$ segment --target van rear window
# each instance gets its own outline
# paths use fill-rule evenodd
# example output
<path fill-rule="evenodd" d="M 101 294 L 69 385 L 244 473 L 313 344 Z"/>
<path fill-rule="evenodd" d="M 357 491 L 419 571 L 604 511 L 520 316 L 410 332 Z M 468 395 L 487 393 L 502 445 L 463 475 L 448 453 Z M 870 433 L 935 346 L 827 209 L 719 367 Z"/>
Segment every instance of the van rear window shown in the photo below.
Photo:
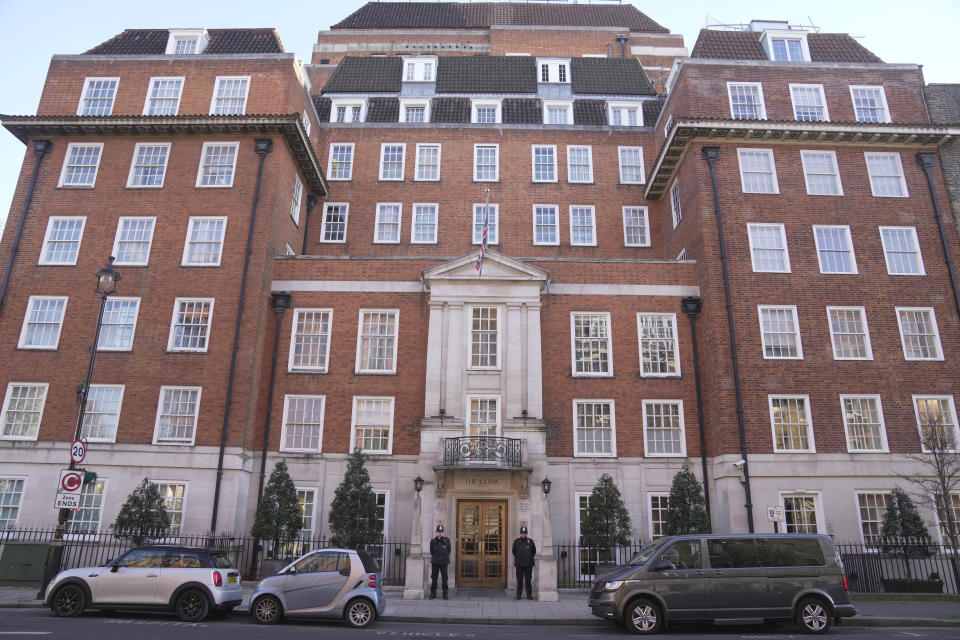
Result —
<path fill-rule="evenodd" d="M 762 541 L 750 538 L 734 538 L 724 539 L 708 539 L 707 544 L 711 568 L 748 568 L 764 566 L 760 547 L 757 543 Z"/>
<path fill-rule="evenodd" d="M 775 567 L 810 566 L 825 566 L 826 562 L 819 540 L 815 538 L 769 538 L 762 541 L 767 553 L 766 566 Z"/>

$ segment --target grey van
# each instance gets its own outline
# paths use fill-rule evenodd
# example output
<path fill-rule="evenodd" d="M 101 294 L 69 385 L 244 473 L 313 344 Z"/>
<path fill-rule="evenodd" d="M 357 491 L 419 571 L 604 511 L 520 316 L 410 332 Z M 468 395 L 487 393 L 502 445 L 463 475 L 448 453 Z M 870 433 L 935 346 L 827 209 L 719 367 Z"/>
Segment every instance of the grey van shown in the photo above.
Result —
<path fill-rule="evenodd" d="M 778 535 L 732 535 L 713 534 L 666 537 L 645 545 L 625 564 L 599 576 L 592 586 L 589 596 L 589 605 L 594 615 L 624 624 L 629 631 L 642 634 L 656 633 L 667 623 L 679 621 L 707 621 L 735 623 L 794 620 L 802 631 L 815 634 L 828 632 L 833 621 L 856 615 L 855 607 L 850 601 L 842 562 L 830 538 L 823 535 L 782 534 Z"/>

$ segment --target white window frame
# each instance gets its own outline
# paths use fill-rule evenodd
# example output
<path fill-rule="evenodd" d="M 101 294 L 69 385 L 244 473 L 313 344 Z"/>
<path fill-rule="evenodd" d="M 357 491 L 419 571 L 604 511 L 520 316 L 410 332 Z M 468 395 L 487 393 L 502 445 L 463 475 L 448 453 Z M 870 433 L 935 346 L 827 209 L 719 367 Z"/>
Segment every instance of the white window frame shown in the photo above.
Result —
<path fill-rule="evenodd" d="M 643 146 L 618 146 L 618 156 L 619 176 L 621 184 L 645 184 L 645 171 L 643 151 Z M 624 151 L 633 151 L 635 150 L 639 151 L 639 167 L 640 181 L 626 180 L 624 174 L 624 159 L 623 155 Z M 637 165 L 625 165 L 629 167 L 633 167 Z"/>
<path fill-rule="evenodd" d="M 112 111 L 116 103 L 117 94 L 119 90 L 120 77 L 85 77 L 80 100 L 78 105 L 76 115 L 86 117 L 106 117 L 112 115 Z M 113 95 L 110 101 L 110 106 L 108 112 L 104 114 L 92 114 L 84 115 L 85 105 L 88 99 L 88 93 L 91 82 L 97 82 L 99 81 L 109 82 L 111 81 L 115 83 L 113 89 Z"/>
<path fill-rule="evenodd" d="M 473 163 L 473 182 L 499 182 L 499 144 L 474 144 Z M 494 151 L 494 177 L 490 178 L 482 178 L 478 177 L 478 150 L 482 148 L 492 148 Z"/>
<path fill-rule="evenodd" d="M 478 124 L 497 124 L 502 123 L 502 100 L 486 99 L 471 99 L 471 123 Z M 485 122 L 480 122 L 478 118 L 478 108 L 490 109 L 495 108 L 495 122 L 491 123 Z"/>
<path fill-rule="evenodd" d="M 406 124 L 426 124 L 431 122 L 431 101 L 428 99 L 400 99 L 399 116 L 399 122 Z M 412 121 L 406 119 L 406 112 L 408 108 L 422 108 L 424 112 L 424 116 L 422 121 Z"/>
<path fill-rule="evenodd" d="M 823 84 L 799 84 L 789 83 L 789 90 L 794 117 L 796 121 L 815 122 L 829 122 L 830 120 Z M 811 120 L 801 119 L 797 111 L 798 104 L 797 101 L 797 96 L 794 91 L 795 89 L 804 90 L 814 89 L 819 93 L 820 101 L 820 105 L 808 105 L 822 108 L 823 118 L 818 120 Z"/>
<path fill-rule="evenodd" d="M 495 403 L 496 409 L 495 426 L 494 433 L 486 437 L 499 437 L 502 431 L 502 399 L 500 395 L 494 394 L 467 394 L 465 398 L 464 417 L 464 436 L 473 438 L 485 436 L 472 433 L 474 425 L 482 425 L 485 423 L 472 423 L 472 404 L 474 400 L 485 401 L 491 401 Z"/>
<path fill-rule="evenodd" d="M 941 545 L 949 545 L 945 522 L 940 518 L 941 508 L 937 500 L 942 496 L 939 494 L 931 496 L 935 503 L 939 506 L 934 509 L 935 523 Z M 955 511 L 960 514 L 960 504 L 954 498 L 960 499 L 960 491 L 950 491 L 943 501 L 943 509 Z"/>
<path fill-rule="evenodd" d="M 140 302 L 140 297 L 129 297 L 111 296 L 106 303 L 107 306 L 113 302 L 136 302 L 131 324 L 130 341 L 130 345 L 126 347 L 108 347 L 102 346 L 98 341 L 97 351 L 131 351 L 134 343 L 137 323 L 139 314 Z M 103 339 L 104 333 L 101 329 L 100 340 Z M 104 313 L 106 318 L 107 309 L 105 305 Z M 108 327 L 113 325 L 104 325 Z"/>
<path fill-rule="evenodd" d="M 531 181 L 537 183 L 558 183 L 558 168 L 557 145 L 549 145 L 533 144 L 531 147 L 531 160 L 532 172 Z M 537 159 L 537 150 L 549 150 L 552 154 L 552 162 L 543 164 L 548 167 L 553 176 L 546 178 L 537 178 L 537 171 L 538 166 Z"/>
<path fill-rule="evenodd" d="M 196 55 L 202 53 L 208 44 L 209 40 L 209 33 L 204 29 L 171 29 L 165 51 L 165 55 Z M 198 43 L 194 54 L 176 54 L 176 47 L 177 41 L 193 40 Z"/>
<path fill-rule="evenodd" d="M 571 311 L 570 316 L 571 366 L 571 376 L 575 378 L 614 378 L 614 367 L 613 350 L 614 342 L 612 334 L 612 321 L 610 312 L 592 311 Z M 600 316 L 605 320 L 606 338 L 607 366 L 605 371 L 594 372 L 577 370 L 577 353 L 576 320 L 577 316 Z M 585 338 L 590 341 L 595 338 Z"/>
<path fill-rule="evenodd" d="M 301 117 L 301 121 L 303 125 L 305 134 L 309 138 L 311 131 L 312 126 L 307 111 L 303 110 Z"/>
<path fill-rule="evenodd" d="M 640 374 L 642 378 L 677 378 L 681 377 L 681 369 L 679 349 L 679 341 L 676 313 L 643 312 L 638 312 L 637 317 L 638 339 L 639 352 Z M 644 367 L 643 348 L 644 341 L 642 319 L 645 317 L 651 317 L 668 318 L 671 320 L 673 349 L 674 372 L 647 372 Z"/>
<path fill-rule="evenodd" d="M 813 225 L 812 229 L 814 238 L 820 272 L 822 274 L 854 275 L 858 275 L 858 266 L 849 225 Z M 820 238 L 817 231 L 821 229 L 829 230 L 834 229 L 845 231 L 846 240 L 849 248 L 849 258 L 851 265 L 851 271 L 832 271 L 825 268 L 821 251 Z"/>
<path fill-rule="evenodd" d="M 827 532 L 823 507 L 822 492 L 818 491 L 798 490 L 783 490 L 778 492 L 778 504 L 786 511 L 785 498 L 801 498 L 812 497 L 814 502 L 814 512 L 816 519 L 816 534 L 822 534 Z M 783 530 L 787 534 L 787 528 L 786 521 L 784 521 Z"/>
<path fill-rule="evenodd" d="M 769 30 L 764 32 L 761 41 L 763 47 L 770 61 L 779 62 L 810 62 L 811 60 L 808 44 L 805 32 L 793 30 Z M 790 40 L 799 42 L 801 59 L 795 59 L 790 57 L 790 47 L 785 44 L 785 48 L 787 55 L 787 60 L 776 60 L 773 43 L 776 40 Z"/>
<path fill-rule="evenodd" d="M 204 142 L 202 147 L 196 184 L 196 188 L 232 188 L 234 180 L 236 176 L 236 166 L 239 153 L 239 142 Z M 226 147 L 231 145 L 234 149 L 229 184 L 203 184 L 204 176 L 205 161 L 207 150 L 209 146 L 221 146 Z"/>
<path fill-rule="evenodd" d="M 379 181 L 403 181 L 405 173 L 405 157 L 406 143 L 386 142 L 381 144 L 379 171 Z M 396 148 L 397 146 L 400 150 L 400 172 L 398 177 L 385 177 L 385 158 L 388 148 Z"/>
<path fill-rule="evenodd" d="M 679 180 L 677 177 L 673 182 L 670 188 L 670 195 L 671 213 L 672 225 L 675 230 L 682 220 L 682 208 L 680 199 Z"/>
<path fill-rule="evenodd" d="M 374 488 L 373 493 L 378 498 L 383 495 L 383 507 L 384 511 L 383 520 L 383 527 L 381 533 L 382 540 L 389 540 L 389 527 L 390 505 L 390 489 L 379 490 Z"/>
<path fill-rule="evenodd" d="M 177 297 L 174 302 L 167 346 L 167 353 L 179 353 L 183 352 L 196 353 L 207 353 L 212 335 L 212 323 L 214 312 L 215 298 L 195 298 Z M 209 304 L 208 316 L 205 325 L 190 325 L 193 326 L 205 326 L 205 337 L 202 347 L 184 347 L 175 345 L 175 330 L 178 325 L 178 319 L 180 311 L 180 307 L 182 303 L 200 303 Z"/>
<path fill-rule="evenodd" d="M 847 452 L 852 454 L 867 453 L 889 453 L 884 416 L 881 399 L 881 395 L 867 394 L 840 394 L 840 409 L 844 426 Z M 879 449 L 856 449 L 851 447 L 851 425 L 848 419 L 845 403 L 847 399 L 852 400 L 870 400 L 875 401 L 879 423 L 879 436 L 881 444 Z"/>
<path fill-rule="evenodd" d="M 673 116 L 671 112 L 668 117 L 665 123 L 664 129 L 663 131 L 665 139 L 669 137 L 669 133 L 673 123 Z"/>
<path fill-rule="evenodd" d="M 354 98 L 352 99 L 332 99 L 331 104 L 329 122 L 336 124 L 359 123 L 366 122 L 366 118 L 368 109 L 367 100 L 360 98 Z M 337 112 L 339 108 L 345 108 L 345 118 L 342 122 L 337 119 Z M 354 119 L 354 108 L 358 108 L 359 119 Z"/>
<path fill-rule="evenodd" d="M 559 206 L 554 204 L 533 204 L 532 209 L 533 244 L 536 246 L 556 246 L 560 244 L 559 229 Z M 543 208 L 548 208 L 553 210 L 554 220 L 553 225 L 538 224 L 537 211 Z M 552 226 L 554 235 L 554 241 L 549 241 L 538 240 L 538 230 L 548 228 Z"/>
<path fill-rule="evenodd" d="M 77 264 L 77 260 L 82 243 L 85 228 L 86 216 L 51 216 L 48 220 L 39 258 L 38 265 L 47 266 L 72 266 Z M 79 234 L 76 240 L 77 248 L 72 261 L 68 262 L 47 261 L 45 256 L 47 255 L 49 242 L 53 242 L 51 236 L 55 221 L 61 221 L 63 220 L 80 220 L 81 224 Z"/>
<path fill-rule="evenodd" d="M 164 502 L 164 507 L 170 517 L 170 525 L 169 536 L 178 536 L 183 535 L 183 531 L 184 517 L 187 510 L 189 491 L 189 481 L 183 480 L 155 480 L 151 479 L 151 484 L 155 486 Z M 180 499 L 181 505 L 179 510 L 169 508 L 169 500 L 164 494 L 163 487 L 183 487 L 183 493 Z M 176 524 L 172 514 L 180 514 L 179 524 Z M 174 496 L 173 500 L 178 499 Z"/>
<path fill-rule="evenodd" d="M 781 223 L 748 223 L 748 239 L 751 257 L 752 271 L 758 273 L 791 273 L 791 266 L 789 253 L 789 249 L 785 233 L 785 225 Z M 766 269 L 758 267 L 755 250 L 772 251 L 774 250 L 756 246 L 753 231 L 754 229 L 759 230 L 766 228 L 771 229 L 776 228 L 779 232 L 783 248 L 782 250 L 784 265 L 784 269 Z"/>
<path fill-rule="evenodd" d="M 117 266 L 147 266 L 152 248 L 152 241 L 156 226 L 156 216 L 121 216 L 118 221 L 116 233 L 111 255 L 118 257 L 114 264 Z M 147 245 L 144 260 L 139 262 L 121 261 L 120 256 L 121 231 L 125 222 L 130 221 L 146 221 L 150 220 L 150 227 L 149 236 L 144 240 Z M 127 242 L 134 242 L 128 240 Z"/>
<path fill-rule="evenodd" d="M 387 440 L 387 448 L 384 450 L 373 450 L 361 448 L 361 451 L 366 455 L 392 455 L 392 450 L 395 422 L 395 396 L 353 396 L 352 407 L 350 433 L 350 450 L 353 451 L 357 446 L 358 406 L 358 401 L 368 400 L 383 401 L 388 401 L 389 405 L 389 424 Z"/>
<path fill-rule="evenodd" d="M 616 435 L 615 399 L 593 399 L 577 398 L 572 400 L 572 417 L 574 457 L 601 458 L 617 458 Z M 584 453 L 579 450 L 579 440 L 577 434 L 577 406 L 584 403 L 595 404 L 608 404 L 610 408 L 610 453 Z"/>
<path fill-rule="evenodd" d="M 403 82 L 436 82 L 436 77 L 438 59 L 434 56 L 403 56 Z"/>
<path fill-rule="evenodd" d="M 300 210 L 302 202 L 303 186 L 298 174 L 295 179 L 291 200 L 290 211 L 290 215 L 296 225 L 299 226 Z"/>
<path fill-rule="evenodd" d="M 435 203 L 414 202 L 411 206 L 411 235 L 410 240 L 411 244 L 438 244 L 439 212 L 439 203 Z M 417 218 L 418 208 L 422 207 L 432 207 L 433 211 L 433 228 L 432 239 L 421 240 L 416 239 L 417 223 Z"/>
<path fill-rule="evenodd" d="M 83 540 L 86 535 L 99 533 L 103 518 L 103 507 L 106 494 L 106 479 L 100 478 L 90 483 L 83 485 L 80 494 L 80 503 L 81 507 L 70 511 L 65 527 L 64 540 Z M 97 516 L 96 521 L 90 520 L 89 524 L 95 525 L 90 529 L 86 529 L 82 531 L 73 531 L 75 518 L 80 517 L 79 525 L 84 524 L 83 516 L 87 512 L 95 512 Z M 87 504 L 84 499 L 92 495 L 93 497 L 91 501 L 94 505 Z"/>
<path fill-rule="evenodd" d="M 648 497 L 646 501 L 647 509 L 648 524 L 647 529 L 651 540 L 661 539 L 667 535 L 662 532 L 658 535 L 654 529 L 655 522 L 659 522 L 662 525 L 666 525 L 666 519 L 668 516 L 668 510 L 664 515 L 664 520 L 655 521 L 653 515 L 653 498 L 665 498 L 668 506 L 669 504 L 669 493 L 655 492 L 650 492 L 646 494 Z"/>
<path fill-rule="evenodd" d="M 293 314 L 287 372 L 292 373 L 302 372 L 315 373 L 328 373 L 330 360 L 329 360 L 333 329 L 333 308 L 295 308 Z M 298 334 L 297 329 L 300 316 L 307 313 L 316 314 L 327 314 L 327 321 L 328 330 L 326 334 L 326 347 L 322 354 L 318 353 L 318 359 L 322 357 L 323 365 L 296 365 L 295 360 Z"/>
<path fill-rule="evenodd" d="M 888 275 L 897 276 L 922 276 L 926 275 L 923 259 L 916 227 L 904 226 L 878 226 Z M 884 233 L 885 230 L 902 231 L 910 230 L 916 250 L 915 253 L 918 269 L 918 273 L 904 272 L 893 272 L 891 269 L 891 262 L 889 256 L 889 250 Z"/>
<path fill-rule="evenodd" d="M 642 403 L 642 418 L 644 457 L 654 458 L 686 457 L 687 453 L 686 448 L 686 440 L 683 399 L 645 399 Z M 679 407 L 679 421 L 680 447 L 681 451 L 677 453 L 659 453 L 651 452 L 649 443 L 647 418 L 649 405 L 674 404 Z"/>
<path fill-rule="evenodd" d="M 812 415 L 809 395 L 773 394 L 768 394 L 768 403 L 772 440 L 774 453 L 816 453 Z M 807 423 L 807 440 L 809 445 L 807 449 L 780 449 L 777 442 L 776 426 L 773 403 L 774 399 L 787 400 L 804 400 L 805 416 Z"/>
<path fill-rule="evenodd" d="M 105 389 L 119 389 L 119 403 L 116 415 L 117 423 L 113 432 L 112 437 L 102 438 L 104 437 L 95 437 L 88 435 L 83 435 L 83 438 L 92 442 L 112 443 L 116 442 L 116 437 L 119 430 L 119 423 L 125 389 L 125 385 L 109 384 L 90 384 L 90 391 L 96 388 Z M 86 422 L 88 416 L 93 415 L 89 407 L 90 399 L 88 392 L 87 401 L 87 406 L 85 409 L 84 422 Z M 88 430 L 85 423 L 81 429 L 81 433 L 83 434 Z"/>
<path fill-rule="evenodd" d="M 874 552 L 878 551 L 880 547 L 876 543 L 882 536 L 879 532 L 883 522 L 883 518 L 886 506 L 877 505 L 879 511 L 877 520 L 871 520 L 867 522 L 876 524 L 878 533 L 874 535 L 878 540 L 874 541 L 868 540 L 865 530 L 862 509 L 860 501 L 861 496 L 869 496 L 880 495 L 889 497 L 891 493 L 889 489 L 863 489 L 854 491 L 854 504 L 857 514 L 861 540 L 866 550 Z"/>
<path fill-rule="evenodd" d="M 27 350 L 57 350 L 67 308 L 68 300 L 68 296 L 30 296 L 27 303 L 18 343 L 17 348 Z M 43 301 L 62 301 L 63 304 L 59 320 L 57 323 L 55 334 L 53 337 L 52 344 L 34 345 L 25 344 L 29 333 L 30 319 L 34 304 Z M 54 323 L 43 323 L 52 325 Z"/>
<path fill-rule="evenodd" d="M 776 168 L 774 155 L 772 149 L 758 148 L 737 148 L 738 160 L 738 166 L 741 180 L 742 192 L 746 194 L 779 194 L 779 188 Z M 770 170 L 769 174 L 772 180 L 772 191 L 748 190 L 743 165 L 743 153 L 762 153 L 768 156 Z M 752 173 L 760 173 L 758 172 L 749 172 Z"/>
<path fill-rule="evenodd" d="M 302 526 L 301 531 L 298 537 L 302 540 L 305 538 L 312 541 L 316 537 L 317 511 L 317 487 L 312 487 L 296 486 L 295 489 L 297 493 L 298 501 L 298 506 L 301 507 L 301 522 Z M 305 508 L 308 494 L 310 497 L 309 503 L 310 507 L 309 514 Z M 303 504 L 300 504 L 300 493 L 304 494 Z M 302 548 L 297 551 L 307 551 Z M 308 521 L 311 526 L 306 526 Z"/>
<path fill-rule="evenodd" d="M 57 186 L 59 188 L 87 188 L 91 189 L 95 187 L 99 166 L 102 159 L 104 143 L 69 143 L 64 156 L 64 160 Z M 71 155 L 75 149 L 80 149 L 82 148 L 97 148 L 97 154 L 96 162 L 93 167 L 93 178 L 89 184 L 84 183 L 66 182 L 68 170 L 70 166 Z M 85 165 L 71 165 L 74 166 L 87 166 Z"/>
<path fill-rule="evenodd" d="M 468 370 L 483 371 L 500 371 L 503 367 L 503 318 L 502 307 L 498 305 L 482 304 L 472 304 L 466 307 L 467 333 L 465 341 L 467 349 L 466 360 Z M 495 365 L 473 365 L 474 354 L 473 327 L 473 309 L 491 309 L 495 311 L 496 331 L 496 341 L 494 357 Z"/>
<path fill-rule="evenodd" d="M 944 361 L 944 355 L 934 307 L 895 307 L 896 318 L 903 351 L 904 359 L 908 361 Z M 937 353 L 935 357 L 927 358 L 913 358 L 909 357 L 903 329 L 903 324 L 901 316 L 901 312 L 928 312 L 934 333 L 935 343 Z"/>
<path fill-rule="evenodd" d="M 352 180 L 352 175 L 354 163 L 355 149 L 355 143 L 343 143 L 333 142 L 329 145 L 327 172 L 326 176 L 328 181 L 348 181 Z M 334 152 L 337 147 L 349 148 L 350 152 L 349 169 L 347 177 L 342 177 L 336 174 L 333 169 L 334 161 Z M 346 162 L 341 164 L 347 164 Z"/>
<path fill-rule="evenodd" d="M 609 126 L 626 127 L 640 127 L 644 126 L 642 103 L 632 102 L 607 102 L 607 117 Z M 636 124 L 624 123 L 614 123 L 615 118 L 614 116 L 615 112 L 634 112 L 636 116 Z"/>
<path fill-rule="evenodd" d="M 738 118 L 735 109 L 734 99 L 732 91 L 733 87 L 748 87 L 757 91 L 755 95 L 758 99 L 757 105 L 758 113 L 757 120 L 767 120 L 762 84 L 758 82 L 727 82 L 727 95 L 730 108 L 731 119 L 738 119 L 749 120 L 752 118 Z"/>
<path fill-rule="evenodd" d="M 568 174 L 567 179 L 568 183 L 583 184 L 592 184 L 594 181 L 594 177 L 592 151 L 592 145 L 567 145 L 566 149 L 567 165 Z M 588 178 L 585 180 L 578 180 L 574 179 L 572 156 L 572 151 L 579 151 L 586 150 L 587 154 L 587 162 Z"/>
<path fill-rule="evenodd" d="M 215 82 L 211 100 L 209 115 L 245 115 L 247 102 L 251 83 L 251 76 L 248 75 L 242 76 L 217 76 Z M 227 81 L 232 81 L 235 80 L 244 80 L 244 86 L 243 102 L 239 114 L 218 114 L 217 109 L 218 93 L 222 82 Z"/>
<path fill-rule="evenodd" d="M 140 189 L 156 189 L 163 188 L 170 155 L 171 147 L 171 143 L 155 142 L 148 143 L 136 143 L 132 155 L 131 164 L 126 185 L 127 188 Z M 155 185 L 151 184 L 135 184 L 136 171 L 138 167 L 137 163 L 140 150 L 145 147 L 162 147 L 166 149 L 163 161 L 162 172 L 160 178 L 160 183 Z"/>
<path fill-rule="evenodd" d="M 374 244 L 400 244 L 402 236 L 402 228 L 403 208 L 401 202 L 378 202 L 376 206 L 374 236 L 373 240 Z M 382 225 L 386 224 L 382 218 L 383 209 L 387 207 L 396 207 L 397 212 L 396 225 L 396 233 L 394 239 L 380 239 Z"/>
<path fill-rule="evenodd" d="M 648 207 L 644 206 L 622 206 L 622 216 L 624 235 L 624 246 L 631 247 L 648 247 L 652 246 Z M 627 221 L 628 211 L 634 211 L 639 212 L 642 218 L 645 238 L 638 242 L 631 242 L 628 235 L 628 226 Z"/>
<path fill-rule="evenodd" d="M 800 152 L 807 195 L 820 196 L 843 196 L 844 194 L 835 151 L 829 150 L 801 150 Z M 811 172 L 808 166 L 808 156 L 817 155 L 826 155 L 831 156 L 835 189 L 835 193 L 824 193 L 816 192 L 811 189 L 811 185 L 810 176 Z M 818 175 L 829 175 L 827 174 L 815 174 Z"/>
<path fill-rule="evenodd" d="M 830 333 L 833 356 L 834 360 L 873 360 L 872 346 L 865 307 L 861 306 L 826 306 L 828 326 Z M 851 311 L 858 312 L 863 326 L 864 346 L 867 354 L 863 357 L 856 357 L 842 356 L 838 355 L 836 336 L 831 316 L 831 311 Z"/>
<path fill-rule="evenodd" d="M 281 433 L 279 447 L 279 452 L 289 452 L 322 453 L 323 449 L 323 440 L 326 406 L 326 395 L 298 394 L 285 394 L 283 408 Z M 288 447 L 287 442 L 289 419 L 290 400 L 303 400 L 301 399 L 319 400 L 320 404 L 320 420 L 318 429 L 317 440 L 318 444 L 316 448 L 296 447 Z"/>
<path fill-rule="evenodd" d="M 957 413 L 953 394 L 913 394 L 912 401 L 918 433 L 921 441 L 921 448 L 924 453 L 932 452 L 923 444 L 924 440 L 920 415 L 918 400 L 946 400 L 949 413 L 949 417 L 952 421 L 953 431 L 953 442 L 960 447 L 960 425 L 958 425 Z M 953 453 L 958 449 L 952 449 Z"/>
<path fill-rule="evenodd" d="M 2 408 L 0 412 L 0 440 L 34 441 L 38 440 L 39 431 L 42 425 L 43 413 L 45 409 L 45 403 L 49 389 L 49 383 L 25 382 L 9 382 L 7 386 Z M 6 426 L 6 420 L 11 399 L 11 394 L 14 387 L 32 387 L 37 388 L 40 392 L 39 398 L 40 406 L 37 418 L 35 432 L 31 435 L 7 435 L 4 433 Z"/>
<path fill-rule="evenodd" d="M 0 508 L 7 509 L 16 512 L 13 517 L 0 521 L 0 536 L 6 531 L 12 531 L 16 529 L 23 503 L 23 497 L 26 492 L 29 480 L 27 476 L 9 475 L 0 476 L 0 483 L 7 482 L 15 483 L 20 482 L 19 498 L 15 505 L 13 502 L 5 503 Z M 3 499 L 4 493 L 0 493 L 0 502 Z M 8 495 L 17 495 L 11 491 Z M 5 526 L 2 524 L 6 522 Z"/>
<path fill-rule="evenodd" d="M 354 373 L 359 374 L 384 375 L 396 374 L 399 342 L 399 309 L 386 309 L 363 308 L 359 309 L 356 349 L 356 357 Z M 361 367 L 362 359 L 363 319 L 366 313 L 377 314 L 393 314 L 394 320 L 393 344 L 391 365 L 389 369 L 365 369 Z"/>
<path fill-rule="evenodd" d="M 877 197 L 902 198 L 908 198 L 909 194 L 903 169 L 901 156 L 899 152 L 864 152 L 865 160 L 871 188 L 872 196 Z M 898 177 L 902 194 L 881 194 L 877 193 L 873 172 L 870 165 L 870 158 L 877 158 L 886 156 L 895 158 L 897 167 L 899 171 Z M 883 176 L 886 177 L 894 177 L 892 176 Z"/>
<path fill-rule="evenodd" d="M 483 203 L 473 203 L 472 245 L 482 245 L 482 236 L 484 207 L 489 206 L 490 219 L 493 223 L 487 225 L 492 228 L 492 233 L 488 232 L 487 246 L 499 245 L 499 205 L 491 202 L 488 206 Z"/>
<path fill-rule="evenodd" d="M 416 143 L 416 153 L 414 177 L 414 181 L 440 181 L 441 157 L 441 149 L 442 145 L 439 143 Z M 436 164 L 435 177 L 421 177 L 421 169 L 425 166 L 422 162 L 420 152 L 436 148 Z"/>
<path fill-rule="evenodd" d="M 570 84 L 571 80 L 571 58 L 538 57 L 536 60 L 536 74 L 538 85 L 543 83 L 556 84 Z M 542 76 L 543 70 L 543 66 L 548 66 L 548 80 L 543 80 Z"/>
<path fill-rule="evenodd" d="M 227 216 L 191 216 L 188 221 L 188 225 L 183 254 L 181 262 L 181 266 L 200 267 L 219 267 L 221 263 L 223 250 L 226 239 L 226 228 L 228 220 Z M 219 249 L 216 261 L 208 263 L 200 262 L 189 262 L 191 238 L 192 234 L 193 226 L 196 221 L 216 221 L 218 220 L 223 221 L 222 234 L 219 244 Z"/>
<path fill-rule="evenodd" d="M 319 243 L 337 243 L 342 244 L 346 242 L 347 233 L 349 218 L 349 202 L 324 202 L 321 209 L 322 214 L 321 221 L 321 230 Z M 344 216 L 342 239 L 337 240 L 325 239 L 328 231 L 327 209 L 332 206 L 339 207 L 344 207 L 343 218 Z"/>
<path fill-rule="evenodd" d="M 550 100 L 542 102 L 542 116 L 543 114 L 542 124 L 546 126 L 567 126 L 574 125 L 573 102 L 568 100 Z M 551 110 L 562 110 L 565 112 L 566 122 L 560 123 L 550 123 L 549 116 Z"/>
<path fill-rule="evenodd" d="M 163 446 L 192 446 L 195 444 L 196 434 L 198 429 L 200 404 L 201 405 L 202 387 L 198 386 L 187 386 L 163 385 L 160 390 L 153 437 L 152 444 Z M 164 395 L 169 390 L 196 391 L 196 395 L 195 410 L 193 416 L 193 422 L 192 433 L 189 442 L 186 438 L 174 440 L 174 439 L 161 440 L 159 432 L 161 421 L 163 406 Z"/>
<path fill-rule="evenodd" d="M 596 209 L 594 205 L 579 205 L 575 204 L 569 206 L 569 220 L 570 246 L 597 246 L 597 228 Z M 574 237 L 574 209 L 582 209 L 590 211 L 591 231 L 591 241 L 587 242 L 575 242 Z"/>
<path fill-rule="evenodd" d="M 762 352 L 763 360 L 803 360 L 803 352 L 799 322 L 797 309 L 796 305 L 757 305 Z M 797 356 L 767 356 L 767 343 L 764 330 L 763 319 L 765 310 L 774 311 L 791 311 L 795 330 L 793 334 L 795 338 Z"/>
<path fill-rule="evenodd" d="M 875 122 L 882 123 L 891 123 L 891 118 L 885 93 L 885 88 L 881 85 L 850 85 L 849 88 L 855 118 L 853 119 L 857 122 L 864 122 L 871 123 Z M 882 104 L 882 110 L 881 119 L 877 121 L 860 119 L 857 114 L 857 107 L 855 93 L 856 90 L 865 91 L 878 91 Z"/>

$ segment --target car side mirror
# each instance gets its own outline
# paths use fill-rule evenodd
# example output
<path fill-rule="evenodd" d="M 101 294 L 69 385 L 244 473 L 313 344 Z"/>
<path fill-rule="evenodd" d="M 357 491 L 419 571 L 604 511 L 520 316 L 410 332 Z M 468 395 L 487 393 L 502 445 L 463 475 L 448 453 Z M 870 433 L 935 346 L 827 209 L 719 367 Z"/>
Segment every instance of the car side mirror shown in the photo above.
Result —
<path fill-rule="evenodd" d="M 118 570 L 120 566 L 118 563 L 115 563 L 111 565 L 111 573 L 115 573 L 119 571 Z"/>
<path fill-rule="evenodd" d="M 663 559 L 659 559 L 651 566 L 651 571 L 660 571 L 669 570 L 673 568 L 673 564 L 669 560 Z"/>
<path fill-rule="evenodd" d="M 295 574 L 297 573 L 297 569 L 295 566 L 291 566 L 285 573 L 291 574 Z"/>

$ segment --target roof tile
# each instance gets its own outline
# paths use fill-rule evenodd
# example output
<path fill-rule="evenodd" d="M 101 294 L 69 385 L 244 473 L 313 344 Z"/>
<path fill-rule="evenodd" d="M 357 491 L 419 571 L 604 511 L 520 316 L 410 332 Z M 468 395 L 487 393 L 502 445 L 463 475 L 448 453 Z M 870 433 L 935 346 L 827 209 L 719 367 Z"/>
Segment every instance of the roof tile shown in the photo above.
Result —
<path fill-rule="evenodd" d="M 276 30 L 267 28 L 254 29 L 208 29 L 209 42 L 202 54 L 234 54 L 285 53 Z M 170 33 L 168 29 L 128 29 L 105 42 L 85 52 L 84 55 L 164 55 Z"/>
<path fill-rule="evenodd" d="M 692 58 L 732 59 L 739 60 L 769 60 L 761 44 L 762 33 L 750 31 L 726 31 L 702 29 L 691 53 Z M 808 33 L 807 40 L 812 62 L 882 63 L 883 61 L 847 34 L 830 34 Z"/>
<path fill-rule="evenodd" d="M 638 60 L 634 58 L 606 58 L 582 57 L 571 59 L 571 76 L 572 90 L 574 94 L 651 95 L 656 95 L 656 91 L 650 82 Z"/>
<path fill-rule="evenodd" d="M 542 103 L 540 99 L 534 98 L 510 98 L 502 100 L 502 122 L 506 124 L 542 124 L 543 120 Z"/>
<path fill-rule="evenodd" d="M 324 93 L 336 92 L 340 93 L 367 92 L 400 92 L 403 58 L 396 56 L 378 57 L 344 57 L 338 65 L 334 73 L 323 88 Z"/>
<path fill-rule="evenodd" d="M 573 107 L 573 123 L 579 125 L 606 125 L 606 102 L 602 100 L 584 99 L 574 100 Z"/>
<path fill-rule="evenodd" d="M 433 98 L 431 105 L 431 121 L 438 123 L 469 123 L 471 119 L 471 103 L 469 98 L 451 97 L 445 97 L 441 98 Z"/>
<path fill-rule="evenodd" d="M 537 93 L 536 62 L 532 56 L 458 56 L 456 57 L 441 57 L 438 61 L 436 93 Z"/>
<path fill-rule="evenodd" d="M 395 97 L 371 97 L 368 102 L 367 122 L 392 123 L 399 122 L 399 98 Z"/>

